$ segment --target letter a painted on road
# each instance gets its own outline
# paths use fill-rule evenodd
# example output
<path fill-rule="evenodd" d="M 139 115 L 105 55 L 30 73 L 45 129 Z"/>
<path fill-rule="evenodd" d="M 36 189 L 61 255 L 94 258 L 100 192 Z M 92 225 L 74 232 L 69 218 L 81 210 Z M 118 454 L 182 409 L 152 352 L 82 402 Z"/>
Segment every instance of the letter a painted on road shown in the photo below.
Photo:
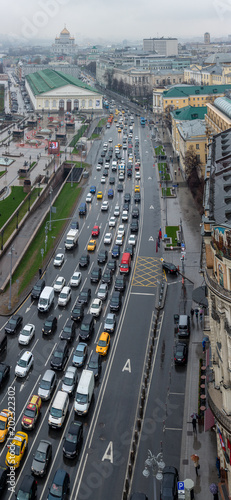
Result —
<path fill-rule="evenodd" d="M 113 442 L 110 442 L 102 458 L 102 461 L 107 460 L 109 460 L 113 465 Z"/>
<path fill-rule="evenodd" d="M 131 373 L 131 364 L 130 359 L 128 359 L 125 364 L 122 370 L 122 372 L 125 371 L 129 371 L 127 372 Z"/>

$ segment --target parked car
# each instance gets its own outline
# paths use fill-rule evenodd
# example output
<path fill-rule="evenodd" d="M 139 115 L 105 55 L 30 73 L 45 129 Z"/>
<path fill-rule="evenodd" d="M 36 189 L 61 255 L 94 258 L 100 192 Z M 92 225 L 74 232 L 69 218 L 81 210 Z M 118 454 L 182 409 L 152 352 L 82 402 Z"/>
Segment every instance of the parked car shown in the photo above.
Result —
<path fill-rule="evenodd" d="M 161 492 L 160 496 L 161 500 L 177 500 L 178 496 L 178 489 L 177 485 L 178 481 L 178 472 L 176 468 L 172 466 L 166 466 L 163 470 L 162 475 L 163 473 L 163 478 L 161 484 Z"/>

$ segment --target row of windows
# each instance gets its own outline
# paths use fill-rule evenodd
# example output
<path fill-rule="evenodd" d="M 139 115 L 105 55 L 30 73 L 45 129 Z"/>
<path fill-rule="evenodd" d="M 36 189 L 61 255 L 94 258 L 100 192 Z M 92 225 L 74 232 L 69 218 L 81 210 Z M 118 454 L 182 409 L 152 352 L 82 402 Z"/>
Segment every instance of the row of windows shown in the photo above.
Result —
<path fill-rule="evenodd" d="M 81 103 L 81 107 L 85 107 L 86 103 L 85 99 L 80 100 L 82 101 L 76 100 L 74 100 L 73 103 L 74 108 L 78 109 L 79 103 L 80 101 Z M 65 103 L 64 100 L 59 100 L 58 103 L 60 108 L 64 108 Z M 57 106 L 57 100 L 52 100 L 52 105 L 51 103 L 52 108 L 56 108 Z M 50 102 L 47 98 L 47 100 L 45 100 L 45 108 L 49 108 L 50 104 Z M 90 99 L 88 102 L 88 106 L 91 107 L 93 106 L 93 101 Z M 71 103 L 72 105 L 72 101 L 71 100 L 67 100 L 66 103 Z"/>

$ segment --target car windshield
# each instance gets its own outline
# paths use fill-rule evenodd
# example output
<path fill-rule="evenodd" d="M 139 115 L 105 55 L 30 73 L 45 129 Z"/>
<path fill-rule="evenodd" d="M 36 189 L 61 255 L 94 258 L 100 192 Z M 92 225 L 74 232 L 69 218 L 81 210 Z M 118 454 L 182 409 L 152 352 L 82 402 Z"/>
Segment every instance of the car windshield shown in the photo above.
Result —
<path fill-rule="evenodd" d="M 63 357 L 63 353 L 59 351 L 55 351 L 54 353 L 54 357 L 61 359 Z"/>
<path fill-rule="evenodd" d="M 88 293 L 83 291 L 82 291 L 80 295 L 80 297 L 84 297 L 83 298 L 87 297 Z"/>
<path fill-rule="evenodd" d="M 50 389 L 50 382 L 43 380 L 42 380 L 40 384 L 40 388 L 44 390 L 46 390 Z"/>
<path fill-rule="evenodd" d="M 27 366 L 27 362 L 25 360 L 21 359 L 18 361 L 18 366 L 23 367 L 23 368 Z"/>
<path fill-rule="evenodd" d="M 88 332 L 89 330 L 89 324 L 86 324 L 82 323 L 81 326 L 81 331 L 85 331 Z"/>
<path fill-rule="evenodd" d="M 71 443 L 77 443 L 77 435 L 69 433 L 68 433 L 66 438 L 66 442 L 67 441 Z"/>
<path fill-rule="evenodd" d="M 23 329 L 21 333 L 21 335 L 25 336 L 29 336 L 31 333 L 31 331 L 26 329 Z"/>
<path fill-rule="evenodd" d="M 24 413 L 24 416 L 31 418 L 34 418 L 36 412 L 35 409 L 26 409 Z"/>
<path fill-rule="evenodd" d="M 74 275 L 73 277 L 72 275 L 72 280 L 75 281 L 76 279 L 76 282 L 79 278 L 79 276 L 78 275 Z"/>
<path fill-rule="evenodd" d="M 0 421 L 0 430 L 5 430 L 6 426 L 6 422 L 1 420 Z"/>
<path fill-rule="evenodd" d="M 35 457 L 34 457 L 36 461 L 43 463 L 44 463 L 46 458 L 46 454 L 37 450 L 35 454 Z"/>
<path fill-rule="evenodd" d="M 11 326 L 15 326 L 17 321 L 17 320 L 12 318 L 11 320 L 10 318 L 9 325 Z"/>
<path fill-rule="evenodd" d="M 106 340 L 99 340 L 98 345 L 98 346 L 103 347 L 105 347 L 107 344 Z"/>
<path fill-rule="evenodd" d="M 74 307 L 73 313 L 78 314 L 79 314 L 81 310 L 80 306 L 79 309 L 77 306 L 75 309 Z"/>
<path fill-rule="evenodd" d="M 76 395 L 76 402 L 82 404 L 86 404 L 88 400 L 88 395 L 86 394 L 82 394 L 77 392 Z"/>
<path fill-rule="evenodd" d="M 63 299 L 67 298 L 67 293 L 63 292 L 61 292 L 59 297 L 61 298 L 65 298 Z"/>
<path fill-rule="evenodd" d="M 57 408 L 52 407 L 50 413 L 54 418 L 61 418 L 62 416 L 62 410 Z"/>
<path fill-rule="evenodd" d="M 73 385 L 73 378 L 72 378 L 69 376 L 65 376 L 63 380 L 63 384 L 69 386 Z"/>
<path fill-rule="evenodd" d="M 46 321 L 44 326 L 46 327 L 44 328 L 50 328 L 52 325 L 52 321 L 48 321 L 50 320 Z"/>
<path fill-rule="evenodd" d="M 99 308 L 99 304 L 93 303 L 92 306 L 93 309 L 98 309 Z"/>
<path fill-rule="evenodd" d="M 63 333 L 71 333 L 72 327 L 70 326 L 65 326 L 63 331 L 65 332 Z"/>
<path fill-rule="evenodd" d="M 91 360 L 89 363 L 88 367 L 90 368 L 88 369 L 96 369 L 98 367 L 98 363 L 95 361 Z"/>
<path fill-rule="evenodd" d="M 110 325 L 114 323 L 114 322 L 113 318 L 106 318 L 106 323 Z"/>
<path fill-rule="evenodd" d="M 51 495 L 58 498 L 62 498 L 62 485 L 57 485 L 54 483 L 53 483 L 50 490 Z"/>

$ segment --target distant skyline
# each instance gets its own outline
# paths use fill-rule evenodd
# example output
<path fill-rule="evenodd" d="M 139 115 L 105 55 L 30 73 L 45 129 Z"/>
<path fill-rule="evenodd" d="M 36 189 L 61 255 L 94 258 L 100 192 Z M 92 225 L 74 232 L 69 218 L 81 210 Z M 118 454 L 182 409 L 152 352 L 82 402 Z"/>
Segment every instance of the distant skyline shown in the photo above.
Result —
<path fill-rule="evenodd" d="M 75 39 L 77 44 L 86 39 L 116 42 L 124 40 L 140 40 L 151 37 L 167 37 L 188 38 L 203 37 L 205 32 L 209 32 L 212 40 L 216 38 L 226 38 L 231 32 L 231 0 L 207 0 L 182 3 L 182 0 L 160 2 L 158 3 L 151 0 L 119 0 L 115 3 L 108 2 L 108 0 L 89 0 L 85 2 L 79 2 L 75 0 L 21 0 L 17 2 L 10 0 L 1 4 L 1 18 L 0 35 L 4 35 L 5 42 L 24 41 L 33 45 L 36 39 L 52 40 L 58 35 L 65 25 Z"/>

